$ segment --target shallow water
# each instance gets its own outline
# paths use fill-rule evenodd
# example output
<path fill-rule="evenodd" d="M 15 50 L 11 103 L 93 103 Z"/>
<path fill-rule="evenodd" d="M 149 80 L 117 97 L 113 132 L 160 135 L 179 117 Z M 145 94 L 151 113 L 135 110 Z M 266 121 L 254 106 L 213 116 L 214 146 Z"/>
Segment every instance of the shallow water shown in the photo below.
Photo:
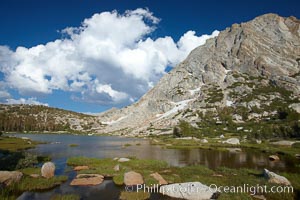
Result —
<path fill-rule="evenodd" d="M 198 149 L 165 149 L 160 146 L 150 145 L 149 140 L 133 138 L 125 138 L 114 136 L 95 136 L 77 135 L 61 134 L 57 135 L 51 134 L 14 134 L 18 137 L 27 137 L 34 140 L 46 142 L 48 144 L 39 144 L 37 148 L 28 150 L 30 152 L 39 155 L 47 155 L 51 156 L 52 160 L 56 165 L 56 175 L 64 174 L 69 176 L 69 180 L 61 186 L 46 192 L 26 192 L 17 199 L 21 200 L 48 199 L 55 193 L 66 194 L 74 193 L 78 194 L 84 199 L 118 199 L 120 193 L 121 187 L 115 186 L 111 180 L 106 180 L 98 186 L 88 187 L 80 187 L 68 186 L 75 174 L 66 164 L 67 158 L 75 156 L 82 156 L 100 158 L 108 158 L 132 156 L 139 158 L 163 160 L 173 166 L 181 166 L 201 164 L 213 169 L 222 166 L 233 168 L 247 168 L 260 169 L 267 168 L 275 172 L 282 171 L 294 172 L 298 171 L 296 166 L 300 161 L 288 156 L 281 156 L 281 161 L 277 162 L 272 162 L 268 160 L 269 154 L 251 150 L 242 150 L 242 152 L 236 152 Z M 162 199 L 161 195 L 152 195 L 150 199 Z M 69 144 L 77 144 L 80 146 L 70 148 Z M 124 144 L 130 144 L 130 146 L 124 148 Z"/>

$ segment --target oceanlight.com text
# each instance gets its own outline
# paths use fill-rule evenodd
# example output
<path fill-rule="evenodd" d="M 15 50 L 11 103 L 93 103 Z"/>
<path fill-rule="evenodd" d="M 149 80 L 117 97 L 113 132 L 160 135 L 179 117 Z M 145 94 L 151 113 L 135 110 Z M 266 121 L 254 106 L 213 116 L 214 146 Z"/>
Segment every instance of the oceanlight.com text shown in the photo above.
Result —
<path fill-rule="evenodd" d="M 254 185 L 244 184 L 240 186 L 218 186 L 215 184 L 211 184 L 209 187 L 210 191 L 217 191 L 223 193 L 247 193 L 251 195 L 261 194 L 266 193 L 293 193 L 294 191 L 293 187 L 291 186 L 276 186 L 258 185 L 260 184 Z"/>

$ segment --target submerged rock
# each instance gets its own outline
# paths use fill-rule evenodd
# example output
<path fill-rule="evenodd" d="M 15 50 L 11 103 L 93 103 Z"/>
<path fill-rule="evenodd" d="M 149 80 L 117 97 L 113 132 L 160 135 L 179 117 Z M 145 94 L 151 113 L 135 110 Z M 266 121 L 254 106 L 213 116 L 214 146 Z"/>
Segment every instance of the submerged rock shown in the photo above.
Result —
<path fill-rule="evenodd" d="M 219 194 L 217 190 L 215 188 L 211 188 L 199 182 L 188 182 L 184 183 L 181 183 L 166 185 L 160 187 L 160 193 L 171 197 L 176 198 L 191 200 L 202 200 L 215 199 L 217 198 Z"/>
<path fill-rule="evenodd" d="M 156 172 L 152 174 L 149 175 L 151 176 L 158 181 L 160 185 L 165 185 L 169 183 L 158 173 Z"/>
<path fill-rule="evenodd" d="M 242 152 L 242 149 L 240 148 L 227 148 L 230 153 L 238 153 Z"/>
<path fill-rule="evenodd" d="M 280 140 L 282 141 L 272 142 L 270 144 L 281 146 L 291 146 L 296 142 L 294 141 Z"/>
<path fill-rule="evenodd" d="M 131 160 L 127 158 L 126 158 L 120 158 L 119 157 L 118 162 L 127 162 Z"/>
<path fill-rule="evenodd" d="M 70 184 L 72 186 L 85 186 L 98 185 L 102 183 L 104 179 L 104 176 L 97 174 L 78 174 L 75 179 L 74 178 Z"/>
<path fill-rule="evenodd" d="M 208 140 L 206 139 L 201 139 L 200 142 L 203 143 L 208 143 Z"/>
<path fill-rule="evenodd" d="M 277 174 L 266 169 L 264 169 L 264 174 L 266 178 L 267 178 L 269 183 L 272 183 L 284 185 L 291 185 L 290 181 L 286 178 L 283 176 L 281 176 Z"/>
<path fill-rule="evenodd" d="M 20 181 L 23 175 L 23 173 L 18 171 L 0 171 L 0 182 L 1 186 L 2 184 L 6 186 L 8 186 L 12 184 L 12 183 L 16 183 Z"/>
<path fill-rule="evenodd" d="M 211 176 L 216 177 L 223 177 L 223 175 L 221 174 L 214 174 Z"/>
<path fill-rule="evenodd" d="M 45 162 L 47 163 L 44 163 L 41 169 L 41 175 L 46 178 L 50 178 L 54 176 L 55 168 L 55 167 L 54 163 L 50 162 Z"/>
<path fill-rule="evenodd" d="M 132 171 L 125 173 L 124 176 L 124 184 L 127 185 L 136 185 L 143 184 L 144 182 L 142 175 L 136 172 Z"/>
<path fill-rule="evenodd" d="M 258 144 L 261 144 L 262 142 L 262 140 L 256 140 L 257 145 Z"/>
<path fill-rule="evenodd" d="M 180 137 L 175 139 L 180 140 L 192 140 L 199 141 L 201 140 L 195 137 Z"/>
<path fill-rule="evenodd" d="M 229 144 L 236 145 L 240 144 L 240 140 L 237 138 L 230 138 L 222 142 L 223 143 Z"/>
<path fill-rule="evenodd" d="M 281 159 L 276 155 L 270 155 L 269 158 L 269 160 L 274 161 L 279 161 Z"/>

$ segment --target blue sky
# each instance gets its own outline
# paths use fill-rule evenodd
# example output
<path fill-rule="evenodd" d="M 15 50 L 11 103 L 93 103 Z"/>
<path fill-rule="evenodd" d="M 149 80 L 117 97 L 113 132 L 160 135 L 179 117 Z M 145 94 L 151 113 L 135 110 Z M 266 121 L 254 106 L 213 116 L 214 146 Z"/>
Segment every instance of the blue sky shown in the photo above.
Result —
<path fill-rule="evenodd" d="M 295 16 L 300 19 L 299 1 L 270 0 L 220 1 L 215 0 L 205 1 L 196 0 L 174 1 L 167 0 L 161 1 L 140 0 L 134 1 L 124 0 L 120 1 L 88 0 L 57 1 L 21 0 L 1 0 L 0 5 L 0 103 L 29 103 L 34 104 L 43 103 L 53 107 L 57 107 L 80 112 L 100 112 L 113 107 L 121 107 L 136 101 L 162 77 L 166 70 L 183 60 L 193 48 L 204 43 L 206 39 L 215 36 L 224 29 L 234 23 L 245 22 L 265 13 L 276 13 L 282 16 Z"/>

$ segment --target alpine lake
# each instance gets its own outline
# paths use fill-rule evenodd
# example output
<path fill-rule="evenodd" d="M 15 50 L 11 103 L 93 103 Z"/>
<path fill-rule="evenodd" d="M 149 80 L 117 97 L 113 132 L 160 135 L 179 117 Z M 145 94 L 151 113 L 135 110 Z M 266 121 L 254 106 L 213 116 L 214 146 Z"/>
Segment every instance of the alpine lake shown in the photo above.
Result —
<path fill-rule="evenodd" d="M 26 137 L 33 141 L 39 141 L 43 143 L 36 146 L 25 151 L 38 156 L 49 156 L 56 167 L 55 172 L 56 176 L 62 175 L 67 176 L 67 180 L 61 184 L 51 189 L 38 191 L 27 191 L 18 196 L 17 200 L 28 200 L 51 199 L 56 195 L 62 195 L 73 194 L 82 199 L 119 199 L 121 192 L 124 191 L 124 186 L 116 185 L 111 178 L 106 178 L 100 185 L 94 186 L 70 186 L 70 182 L 75 178 L 76 174 L 72 167 L 66 163 L 68 159 L 74 157 L 81 157 L 103 159 L 112 158 L 127 158 L 157 160 L 166 162 L 167 166 L 176 170 L 186 167 L 201 166 L 210 170 L 215 170 L 215 174 L 226 174 L 226 170 L 234 170 L 230 173 L 241 171 L 243 169 L 249 169 L 260 173 L 264 168 L 279 173 L 287 173 L 300 175 L 300 160 L 289 154 L 280 153 L 280 160 L 275 162 L 268 159 L 272 152 L 264 151 L 251 148 L 244 148 L 228 147 L 220 149 L 210 148 L 172 148 L 172 145 L 160 145 L 157 139 L 141 138 L 133 138 L 113 136 L 96 136 L 65 134 L 7 134 L 7 136 L 12 136 L 22 138 Z M 157 193 L 151 193 L 148 198 L 153 199 L 173 199 Z M 297 191 L 296 199 L 298 198 L 299 192 Z M 44 163 L 39 163 L 38 168 Z M 227 198 L 231 199 L 232 195 Z"/>

